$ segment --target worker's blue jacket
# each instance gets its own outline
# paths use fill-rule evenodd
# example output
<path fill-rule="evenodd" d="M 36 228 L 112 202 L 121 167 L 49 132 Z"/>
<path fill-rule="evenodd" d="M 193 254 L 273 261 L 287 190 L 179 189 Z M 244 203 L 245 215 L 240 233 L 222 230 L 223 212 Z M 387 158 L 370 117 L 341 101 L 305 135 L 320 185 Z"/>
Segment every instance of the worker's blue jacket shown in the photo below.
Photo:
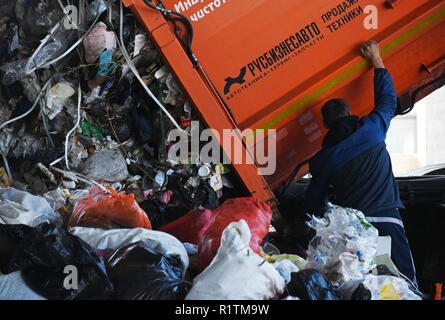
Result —
<path fill-rule="evenodd" d="M 374 99 L 375 107 L 369 115 L 360 119 L 356 116 L 349 116 L 342 119 L 337 126 L 329 131 L 324 138 L 322 148 L 309 162 L 309 170 L 312 178 L 306 193 L 304 202 L 306 213 L 322 216 L 327 199 L 328 186 L 332 185 L 336 196 L 335 203 L 343 207 L 355 208 L 361 211 L 367 216 L 377 216 L 385 210 L 404 207 L 400 199 L 397 183 L 393 175 L 390 157 L 385 144 L 386 134 L 397 105 L 397 101 L 393 83 L 389 72 L 383 68 L 377 68 L 374 72 Z"/>

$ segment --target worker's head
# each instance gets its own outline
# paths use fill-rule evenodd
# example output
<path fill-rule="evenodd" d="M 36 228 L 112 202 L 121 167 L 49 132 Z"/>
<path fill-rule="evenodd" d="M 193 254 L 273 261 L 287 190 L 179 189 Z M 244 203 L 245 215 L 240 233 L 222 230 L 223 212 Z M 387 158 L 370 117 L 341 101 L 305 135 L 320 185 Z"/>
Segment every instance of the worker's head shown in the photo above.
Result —
<path fill-rule="evenodd" d="M 349 115 L 350 115 L 350 108 L 348 103 L 343 99 L 336 98 L 338 99 L 332 99 L 326 102 L 321 109 L 323 117 L 323 121 L 326 128 L 329 129 L 333 128 L 337 124 L 339 120 Z"/>

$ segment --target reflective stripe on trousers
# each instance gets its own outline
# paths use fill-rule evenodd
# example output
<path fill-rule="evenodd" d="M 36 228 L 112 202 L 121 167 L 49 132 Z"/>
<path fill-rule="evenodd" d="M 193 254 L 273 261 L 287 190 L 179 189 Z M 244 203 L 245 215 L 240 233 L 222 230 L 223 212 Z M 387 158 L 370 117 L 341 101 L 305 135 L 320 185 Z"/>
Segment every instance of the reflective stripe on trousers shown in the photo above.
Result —
<path fill-rule="evenodd" d="M 369 222 L 382 223 L 394 223 L 400 225 L 403 229 L 404 227 L 403 223 L 400 219 L 389 217 L 375 217 L 367 216 L 366 218 Z"/>
<path fill-rule="evenodd" d="M 408 277 L 415 285 L 417 287 L 417 283 L 415 275 L 415 268 L 411 252 L 408 241 L 406 237 L 405 230 L 402 220 L 394 217 L 383 216 L 379 217 L 371 216 L 366 216 L 366 219 L 373 224 L 379 232 L 379 236 L 391 236 L 391 256 L 394 263 L 401 273 Z"/>

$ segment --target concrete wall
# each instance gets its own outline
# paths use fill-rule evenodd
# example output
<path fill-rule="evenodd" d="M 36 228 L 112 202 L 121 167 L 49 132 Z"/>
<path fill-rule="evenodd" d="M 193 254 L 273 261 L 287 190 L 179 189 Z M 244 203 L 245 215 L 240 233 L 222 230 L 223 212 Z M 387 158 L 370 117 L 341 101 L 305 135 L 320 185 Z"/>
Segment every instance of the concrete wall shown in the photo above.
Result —
<path fill-rule="evenodd" d="M 433 164 L 445 163 L 445 87 L 442 87 L 420 101 L 416 103 L 415 107 L 409 114 L 402 116 L 398 116 L 392 120 L 386 139 L 387 147 L 390 154 L 395 175 L 407 173 L 418 168 Z"/>

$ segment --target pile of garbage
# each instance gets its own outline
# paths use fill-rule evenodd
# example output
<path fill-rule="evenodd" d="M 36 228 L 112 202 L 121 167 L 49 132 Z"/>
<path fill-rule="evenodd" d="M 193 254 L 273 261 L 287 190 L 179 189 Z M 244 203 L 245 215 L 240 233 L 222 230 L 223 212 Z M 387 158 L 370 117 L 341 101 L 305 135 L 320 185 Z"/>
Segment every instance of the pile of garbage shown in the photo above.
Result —
<path fill-rule="evenodd" d="M 190 133 L 191 123 L 199 118 L 136 17 L 117 0 L 74 1 L 78 19 L 72 19 L 73 5 L 60 1 L 0 1 L 0 299 L 140 299 L 149 300 L 254 299 L 258 300 L 283 299 L 421 299 L 421 295 L 395 271 L 376 264 L 377 232 L 358 211 L 333 206 L 322 219 L 313 217 L 309 224 L 317 233 L 308 246 L 307 257 L 280 251 L 268 240 L 272 215 L 269 205 L 240 192 L 230 165 L 202 163 L 191 157 L 185 162 L 176 161 L 167 155 L 175 149 L 174 132 Z"/>
<path fill-rule="evenodd" d="M 168 154 L 175 151 L 175 133 L 190 135 L 192 121 L 199 121 L 190 104 L 143 28 L 133 14 L 122 7 L 120 1 L 78 1 L 79 21 L 71 21 L 63 1 L 18 1 L 12 6 L 6 1 L 0 1 L 1 50 L 0 57 L 1 93 L 0 98 L 0 152 L 2 156 L 0 168 L 0 187 L 10 187 L 40 195 L 61 187 L 70 199 L 72 194 L 94 186 L 105 192 L 132 194 L 138 205 L 148 216 L 152 227 L 157 228 L 180 217 L 190 210 L 199 206 L 212 210 L 234 193 L 230 165 L 202 163 L 194 156 L 179 162 Z M 140 221 L 133 227 L 146 226 Z M 76 212 L 70 223 L 81 213 Z"/>

